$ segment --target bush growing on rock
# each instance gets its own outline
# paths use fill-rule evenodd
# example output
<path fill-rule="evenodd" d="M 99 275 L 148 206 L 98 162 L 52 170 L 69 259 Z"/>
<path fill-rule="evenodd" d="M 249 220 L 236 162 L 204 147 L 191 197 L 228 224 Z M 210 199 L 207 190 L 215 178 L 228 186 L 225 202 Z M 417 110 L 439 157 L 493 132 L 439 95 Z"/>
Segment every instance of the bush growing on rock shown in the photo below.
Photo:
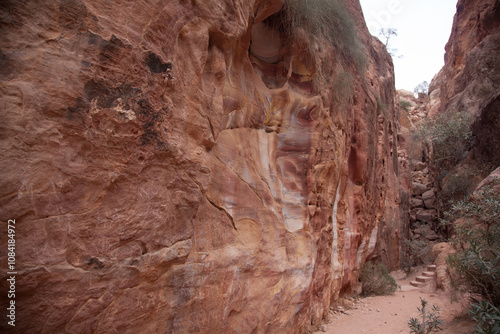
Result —
<path fill-rule="evenodd" d="M 410 240 L 406 239 L 402 241 L 406 251 L 406 256 L 404 260 L 401 265 L 403 270 L 408 274 L 411 272 L 412 268 L 418 265 L 424 264 L 430 255 L 431 247 L 431 243 L 427 239 L 423 238 L 424 239 L 416 239 Z"/>
<path fill-rule="evenodd" d="M 461 172 L 453 172 L 447 174 L 443 180 L 443 186 L 441 195 L 443 199 L 463 199 L 470 195 L 470 194 L 474 189 L 477 184 L 474 183 L 474 179 L 473 175 L 466 175 L 469 173 Z"/>
<path fill-rule="evenodd" d="M 473 117 L 466 112 L 461 112 L 448 112 L 440 114 L 434 119 L 428 119 L 422 122 L 419 130 L 416 135 L 417 138 L 430 140 L 432 147 L 432 158 L 438 170 L 445 171 L 449 170 L 460 162 L 469 150 L 472 143 L 472 132 L 470 128 Z"/>
<path fill-rule="evenodd" d="M 463 223 L 455 225 L 456 236 L 453 241 L 458 251 L 447 258 L 448 264 L 455 270 L 451 271 L 453 285 L 460 291 L 470 291 L 472 302 L 470 313 L 476 315 L 477 319 L 482 321 L 487 318 L 498 319 L 498 309 L 500 305 L 500 194 L 487 187 L 478 191 L 467 200 L 452 202 L 451 211 L 446 214 L 448 221 L 452 221 L 457 218 L 462 218 Z M 483 327 L 479 322 L 478 326 Z M 483 333 L 491 333 L 487 331 Z"/>
<path fill-rule="evenodd" d="M 355 24 L 350 14 L 344 6 L 342 2 L 337 0 L 311 0 L 307 1 L 299 0 L 286 0 L 283 9 L 279 12 L 266 20 L 268 24 L 270 24 L 278 28 L 286 34 L 293 34 L 298 27 L 313 35 L 322 35 L 349 61 L 354 62 L 358 69 L 362 69 L 366 61 L 361 44 L 356 33 Z"/>
<path fill-rule="evenodd" d="M 383 295 L 394 294 L 397 288 L 397 284 L 393 277 L 389 274 L 385 266 L 381 263 L 376 264 L 368 262 L 364 264 L 362 269 L 360 278 L 362 285 L 362 295 L 364 296 Z"/>
<path fill-rule="evenodd" d="M 399 103 L 400 108 L 406 112 L 407 113 L 409 113 L 412 106 L 410 102 L 405 100 L 400 100 Z"/>

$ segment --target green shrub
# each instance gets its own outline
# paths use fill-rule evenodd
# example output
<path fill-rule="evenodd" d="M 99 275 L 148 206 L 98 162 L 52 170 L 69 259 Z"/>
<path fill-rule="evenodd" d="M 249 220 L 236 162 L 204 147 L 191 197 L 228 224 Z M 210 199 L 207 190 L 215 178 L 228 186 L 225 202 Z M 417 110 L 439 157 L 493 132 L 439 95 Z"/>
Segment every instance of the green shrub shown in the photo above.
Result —
<path fill-rule="evenodd" d="M 464 222 L 458 226 L 454 226 L 456 235 L 453 241 L 458 251 L 447 258 L 447 263 L 455 270 L 450 270 L 452 283 L 458 292 L 469 292 L 472 300 L 470 312 L 478 323 L 478 327 L 485 329 L 482 333 L 498 333 L 498 331 L 487 331 L 491 322 L 498 327 L 498 309 L 500 305 L 500 194 L 486 187 L 472 195 L 468 200 L 452 202 L 451 211 L 446 213 L 447 223 L 461 217 Z"/>
<path fill-rule="evenodd" d="M 443 178 L 442 187 L 443 187 L 441 195 L 443 200 L 456 199 L 463 199 L 470 195 L 471 191 L 473 191 L 475 186 L 473 176 L 466 173 L 460 172 L 456 172 L 446 175 L 446 179 Z"/>
<path fill-rule="evenodd" d="M 452 202 L 451 209 L 445 216 L 448 222 L 461 217 L 464 223 L 454 227 L 456 235 L 453 241 L 458 249 L 457 253 L 449 256 L 448 261 L 449 265 L 456 270 L 452 278 L 455 284 L 463 290 L 471 292 L 473 300 L 486 300 L 496 307 L 500 306 L 500 195 L 489 188 L 485 188 L 472 196 L 467 200 Z"/>
<path fill-rule="evenodd" d="M 437 332 L 442 330 L 441 326 L 442 322 L 439 315 L 440 309 L 433 305 L 430 312 L 426 309 L 428 302 L 421 298 L 421 307 L 417 308 L 420 313 L 422 320 L 420 321 L 415 318 L 411 318 L 408 323 L 411 331 L 410 333 L 421 334 L 425 334 L 433 332 Z"/>
<path fill-rule="evenodd" d="M 477 303 L 473 304 L 469 310 L 471 317 L 476 323 L 476 333 L 483 334 L 495 334 L 500 333 L 500 310 L 496 307 L 489 303 L 485 301 L 478 301 Z"/>
<path fill-rule="evenodd" d="M 273 26 L 281 31 L 285 38 L 293 38 L 297 28 L 301 28 L 310 34 L 311 39 L 318 35 L 322 35 L 344 56 L 346 60 L 354 63 L 359 70 L 362 70 L 366 61 L 361 44 L 357 36 L 354 22 L 350 14 L 344 6 L 342 2 L 338 0 L 285 0 L 285 3 L 281 11 L 266 19 L 266 23 Z"/>
<path fill-rule="evenodd" d="M 411 272 L 411 268 L 424 263 L 423 259 L 428 258 L 430 253 L 432 244 L 425 239 L 419 239 L 413 240 L 403 239 L 403 245 L 406 251 L 406 255 L 405 259 L 401 264 L 403 270 L 408 274 Z"/>
<path fill-rule="evenodd" d="M 364 264 L 361 273 L 360 278 L 362 285 L 362 295 L 364 296 L 383 295 L 394 294 L 397 288 L 397 284 L 393 277 L 389 274 L 385 266 L 381 263 L 376 264 L 368 262 Z"/>
<path fill-rule="evenodd" d="M 472 121 L 472 117 L 466 112 L 447 112 L 438 115 L 435 119 L 428 119 L 420 123 L 419 130 L 415 135 L 416 139 L 424 139 L 430 140 L 432 147 L 432 158 L 438 170 L 444 171 L 449 170 L 463 159 L 470 148 L 472 141 L 472 132 L 470 128 Z"/>
<path fill-rule="evenodd" d="M 404 100 L 400 100 L 399 103 L 400 108 L 406 112 L 407 113 L 409 113 L 410 109 L 411 109 L 412 105 L 409 101 Z"/>

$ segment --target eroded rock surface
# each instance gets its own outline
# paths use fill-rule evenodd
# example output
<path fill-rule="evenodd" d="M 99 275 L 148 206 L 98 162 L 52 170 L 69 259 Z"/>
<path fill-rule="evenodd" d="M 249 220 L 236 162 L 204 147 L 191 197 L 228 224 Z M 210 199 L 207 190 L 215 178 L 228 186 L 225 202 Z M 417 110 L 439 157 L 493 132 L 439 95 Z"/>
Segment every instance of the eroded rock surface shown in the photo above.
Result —
<path fill-rule="evenodd" d="M 358 1 L 350 1 L 348 7 L 361 43 L 362 65 L 357 67 L 322 38 L 306 38 L 304 33 L 287 42 L 265 19 L 282 9 L 282 0 L 198 1 L 137 1 L 117 3 L 95 0 L 3 1 L 1 5 L 1 58 L 0 86 L 2 97 L 1 221 L 16 219 L 17 321 L 14 333 L 298 333 L 319 325 L 333 303 L 356 288 L 360 267 L 368 258 L 380 258 L 391 270 L 399 266 L 400 242 L 409 220 L 409 172 L 394 103 L 393 64 L 383 45 L 368 34 Z M 6 252 L 0 254 L 2 272 L 5 276 Z"/>
<path fill-rule="evenodd" d="M 429 113 L 429 117 L 433 118 L 439 113 L 446 113 L 450 115 L 464 111 L 470 114 L 472 121 L 471 128 L 474 139 L 468 148 L 468 154 L 455 166 L 445 171 L 437 170 L 431 165 L 430 170 L 432 174 L 437 198 L 440 199 L 462 193 L 467 194 L 473 192 L 474 188 L 487 176 L 500 165 L 500 140 L 498 134 L 500 130 L 500 60 L 498 51 L 500 47 L 500 2 L 496 0 L 460 0 L 457 4 L 457 9 L 450 38 L 446 46 L 445 65 L 431 83 L 429 88 L 429 92 L 434 104 Z M 441 211 L 442 204 L 438 201 L 433 205 Z"/>
<path fill-rule="evenodd" d="M 461 111 L 466 110 L 472 114 L 478 114 L 484 102 L 491 98 L 498 90 L 500 79 L 498 67 L 498 54 L 500 34 L 500 2 L 496 0 L 460 0 L 457 4 L 457 9 L 450 38 L 446 46 L 445 65 L 428 90 L 431 95 L 434 88 L 440 89 L 440 111 L 449 110 Z"/>

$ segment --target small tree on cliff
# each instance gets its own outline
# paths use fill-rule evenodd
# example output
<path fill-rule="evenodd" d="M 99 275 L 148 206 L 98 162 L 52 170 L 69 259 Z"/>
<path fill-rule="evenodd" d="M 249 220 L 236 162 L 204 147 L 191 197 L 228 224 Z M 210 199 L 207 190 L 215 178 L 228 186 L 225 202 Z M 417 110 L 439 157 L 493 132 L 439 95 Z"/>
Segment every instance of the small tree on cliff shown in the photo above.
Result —
<path fill-rule="evenodd" d="M 398 51 L 398 50 L 394 48 L 390 48 L 389 45 L 392 38 L 393 37 L 397 37 L 398 33 L 397 29 L 393 28 L 381 28 L 378 35 L 382 37 L 382 41 L 386 47 L 387 50 L 391 56 L 391 57 L 395 57 Z M 396 56 L 399 58 L 402 56 Z"/>
<path fill-rule="evenodd" d="M 388 47 L 390 41 L 393 36 L 397 36 L 398 34 L 398 33 L 397 29 L 391 28 L 381 28 L 378 35 L 383 37 L 382 43 L 383 42 L 386 47 Z"/>
<path fill-rule="evenodd" d="M 428 94 L 429 84 L 427 81 L 424 81 L 420 83 L 414 88 L 414 92 L 417 96 L 421 94 L 426 95 Z"/>

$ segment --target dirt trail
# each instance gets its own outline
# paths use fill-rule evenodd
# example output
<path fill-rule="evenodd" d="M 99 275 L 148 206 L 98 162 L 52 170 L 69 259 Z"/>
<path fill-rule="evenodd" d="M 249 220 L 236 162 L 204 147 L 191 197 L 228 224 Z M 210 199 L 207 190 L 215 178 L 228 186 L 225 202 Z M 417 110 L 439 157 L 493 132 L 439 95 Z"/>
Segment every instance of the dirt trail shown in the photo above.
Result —
<path fill-rule="evenodd" d="M 422 288 L 415 288 L 409 284 L 413 277 L 403 278 L 403 273 L 392 273 L 393 276 L 401 287 L 394 295 L 362 298 L 355 303 L 352 308 L 336 313 L 331 312 L 329 324 L 325 324 L 323 328 L 329 334 L 356 334 L 369 333 L 382 334 L 409 333 L 408 321 L 412 317 L 419 318 L 419 313 L 417 309 L 420 305 L 420 298 L 427 300 L 429 306 L 436 305 L 442 310 L 440 316 L 444 323 L 442 334 L 469 334 L 474 332 L 474 324 L 463 317 L 464 307 L 462 303 L 451 303 L 449 296 L 440 291 L 436 292 L 432 285 Z"/>

